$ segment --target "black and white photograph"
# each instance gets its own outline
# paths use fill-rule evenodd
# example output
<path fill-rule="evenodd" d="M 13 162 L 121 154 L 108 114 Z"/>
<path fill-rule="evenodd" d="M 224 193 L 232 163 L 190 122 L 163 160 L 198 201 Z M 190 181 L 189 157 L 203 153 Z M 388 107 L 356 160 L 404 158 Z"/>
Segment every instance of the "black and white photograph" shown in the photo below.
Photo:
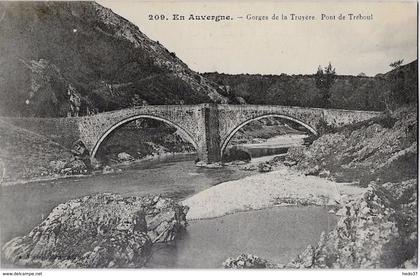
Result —
<path fill-rule="evenodd" d="M 372 271 L 391 270 L 402 276 L 416 276 L 418 266 L 418 1 L 372 1 L 160 0 L 100 0 L 96 1 L 0 1 L 0 269 L 3 276 L 39 276 L 71 271 L 76 274 L 91 269 L 114 273 L 201 269 L 221 270 L 226 273 L 244 269 L 276 270 L 280 273 L 301 270 Z"/>

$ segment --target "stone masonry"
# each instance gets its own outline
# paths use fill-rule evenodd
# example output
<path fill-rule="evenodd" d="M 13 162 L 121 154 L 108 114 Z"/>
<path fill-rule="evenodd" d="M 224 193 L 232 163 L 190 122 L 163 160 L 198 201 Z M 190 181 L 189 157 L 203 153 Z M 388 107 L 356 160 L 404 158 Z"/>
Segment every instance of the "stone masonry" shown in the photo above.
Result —
<path fill-rule="evenodd" d="M 46 136 L 65 147 L 71 148 L 76 141 L 82 141 L 91 154 L 91 158 L 95 157 L 96 152 L 106 137 L 121 126 L 131 121 L 141 118 L 150 118 L 162 121 L 179 129 L 182 134 L 196 149 L 200 160 L 209 163 L 219 162 L 223 152 L 233 135 L 242 127 L 252 121 L 267 117 L 279 117 L 299 123 L 316 135 L 317 129 L 322 123 L 337 127 L 366 120 L 378 116 L 382 112 L 327 109 L 279 106 L 258 105 L 199 104 L 201 105 L 168 105 L 142 106 L 101 113 L 92 116 L 61 118 L 0 118 L 3 120 L 18 126 Z"/>

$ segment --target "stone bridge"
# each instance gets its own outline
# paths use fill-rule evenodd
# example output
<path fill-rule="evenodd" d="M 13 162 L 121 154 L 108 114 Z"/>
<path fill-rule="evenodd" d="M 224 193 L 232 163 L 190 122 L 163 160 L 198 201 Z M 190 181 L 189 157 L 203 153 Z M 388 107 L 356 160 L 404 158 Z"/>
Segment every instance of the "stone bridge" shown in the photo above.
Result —
<path fill-rule="evenodd" d="M 259 105 L 234 105 L 212 104 L 202 104 L 198 105 L 161 105 L 136 107 L 101 113 L 92 116 L 61 118 L 6 118 L 10 122 L 19 126 L 50 137 L 54 141 L 70 149 L 75 142 L 82 141 L 91 154 L 91 158 L 94 158 L 98 149 L 107 136 L 114 131 L 118 131 L 119 127 L 131 121 L 141 118 L 150 118 L 162 121 L 179 129 L 182 134 L 196 149 L 200 160 L 209 163 L 220 161 L 224 150 L 232 137 L 242 127 L 252 121 L 268 117 L 278 117 L 293 121 L 303 126 L 316 135 L 318 127 L 322 124 L 326 124 L 337 127 L 366 120 L 382 114 L 379 112 L 329 109 Z"/>

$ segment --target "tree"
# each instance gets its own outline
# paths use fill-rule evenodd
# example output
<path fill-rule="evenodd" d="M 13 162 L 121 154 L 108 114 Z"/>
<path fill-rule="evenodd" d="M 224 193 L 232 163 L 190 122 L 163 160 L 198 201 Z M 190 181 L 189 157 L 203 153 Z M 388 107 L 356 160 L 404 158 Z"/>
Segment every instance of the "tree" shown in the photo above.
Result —
<path fill-rule="evenodd" d="M 330 105 L 330 89 L 335 81 L 336 77 L 335 67 L 334 69 L 331 64 L 330 62 L 327 67 L 323 68 L 319 66 L 316 74 L 315 75 L 316 87 L 320 90 L 321 94 L 321 103 L 322 107 L 329 107 Z"/>
<path fill-rule="evenodd" d="M 394 62 L 392 62 L 389 66 L 395 69 L 400 67 L 402 64 L 404 60 L 405 59 L 400 59 L 402 60 L 398 60 Z"/>

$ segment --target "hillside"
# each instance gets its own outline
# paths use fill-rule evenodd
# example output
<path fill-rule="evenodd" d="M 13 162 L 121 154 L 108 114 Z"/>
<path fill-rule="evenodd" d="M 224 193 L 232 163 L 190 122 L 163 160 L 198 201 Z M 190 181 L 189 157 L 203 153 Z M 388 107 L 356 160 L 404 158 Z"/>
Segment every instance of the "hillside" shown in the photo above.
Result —
<path fill-rule="evenodd" d="M 75 160 L 72 153 L 66 149 L 43 136 L 15 126 L 0 120 L 0 169 L 3 168 L 0 172 L 0 185 L 3 182 L 10 182 L 37 177 L 42 177 L 53 173 L 50 167 L 51 161 L 56 162 L 69 163 Z"/>
<path fill-rule="evenodd" d="M 140 31 L 138 27 L 104 7 L 94 2 L 0 2 L 0 10 L 4 12 L 0 26 L 0 116 L 32 116 L 49 117 L 82 115 L 145 104 L 169 104 L 215 102 L 227 102 L 226 98 L 220 94 L 216 85 L 191 70 L 179 59 L 158 42 L 153 41 Z"/>
<path fill-rule="evenodd" d="M 311 107 L 321 107 L 320 100 L 320 92 L 316 85 L 315 79 L 314 75 L 260 75 L 244 74 L 232 75 L 214 72 L 216 73 L 204 73 L 203 76 L 217 83 L 221 89 L 224 89 L 230 98 L 238 102 L 243 101 L 252 104 L 270 104 L 300 106 Z M 385 98 L 391 87 L 394 78 L 399 77 L 405 85 L 405 93 L 409 94 L 409 99 L 416 102 L 417 96 L 417 72 L 418 64 L 417 60 L 384 74 L 379 74 L 374 77 L 338 75 L 334 83 L 331 88 L 331 108 L 337 108 L 359 110 L 384 110 L 386 107 Z M 402 90 L 400 86 L 398 89 Z"/>
<path fill-rule="evenodd" d="M 334 129 L 318 138 L 307 148 L 290 148 L 286 160 L 286 164 L 294 165 L 301 171 L 309 175 L 320 175 L 338 182 L 351 182 L 355 181 L 364 187 L 373 180 L 378 184 L 409 180 L 417 177 L 418 169 L 417 154 L 418 126 L 416 106 L 398 108 L 393 114 L 385 114 L 379 117 L 356 124 Z"/>
<path fill-rule="evenodd" d="M 0 2 L 0 9 L 3 13 L 0 28 L 0 116 L 26 116 L 49 117 L 77 116 L 141 105 L 154 104 L 190 104 L 207 102 L 292 105 L 314 107 L 320 107 L 320 91 L 316 88 L 314 75 L 251 75 L 247 74 L 233 75 L 214 73 L 199 74 L 189 69 L 187 65 L 157 41 L 153 41 L 140 31 L 138 27 L 106 8 L 94 2 Z M 396 76 L 411 86 L 405 92 L 416 96 L 417 84 L 417 60 L 396 70 L 373 77 L 359 76 L 338 76 L 331 89 L 331 107 L 349 109 L 374 110 L 384 110 L 387 105 L 384 98 L 390 89 L 390 80 Z"/>

